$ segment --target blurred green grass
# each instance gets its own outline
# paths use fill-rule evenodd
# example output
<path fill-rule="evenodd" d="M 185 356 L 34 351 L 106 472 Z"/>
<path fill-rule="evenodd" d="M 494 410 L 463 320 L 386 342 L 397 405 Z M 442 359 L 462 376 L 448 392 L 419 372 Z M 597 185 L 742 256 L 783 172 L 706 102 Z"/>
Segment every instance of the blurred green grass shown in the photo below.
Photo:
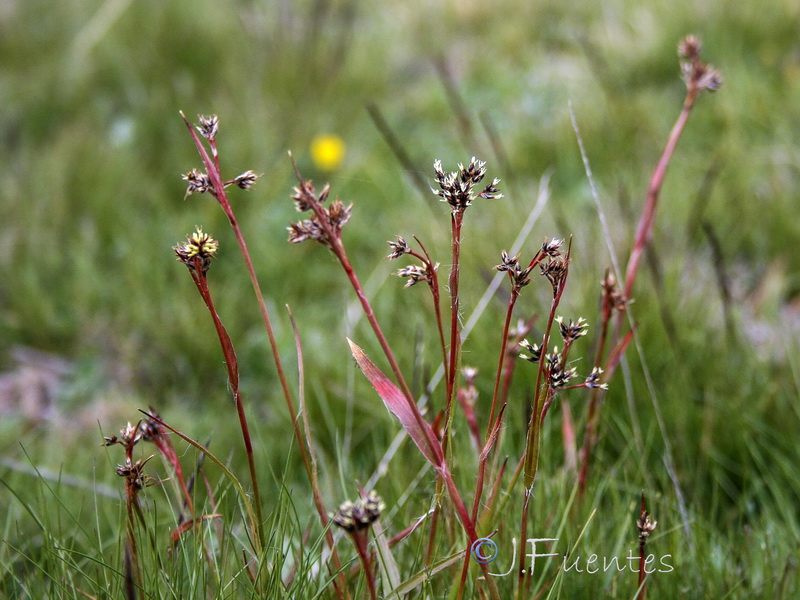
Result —
<path fill-rule="evenodd" d="M 69 455 L 67 470 L 87 468 L 94 458 L 79 452 L 83 440 L 98 438 L 95 419 L 107 430 L 123 425 L 112 418 L 136 419 L 135 408 L 153 404 L 183 428 L 235 446 L 235 431 L 203 413 L 228 408 L 224 372 L 214 333 L 189 280 L 170 248 L 198 223 L 223 243 L 213 273 L 219 311 L 234 339 L 268 465 L 279 472 L 285 463 L 285 416 L 255 304 L 225 218 L 207 196 L 184 197 L 180 174 L 200 164 L 177 111 L 220 115 L 222 165 L 231 177 L 249 168 L 265 174 L 253 191 L 231 194 L 276 321 L 281 350 L 290 362 L 295 352 L 284 304 L 298 317 L 305 347 L 313 416 L 330 473 L 329 491 L 368 475 L 397 428 L 387 414 L 375 415 L 375 401 L 349 362 L 343 336 L 354 327 L 342 317 L 353 298 L 331 258 L 319 248 L 285 244 L 285 226 L 298 216 L 288 198 L 293 182 L 286 150 L 293 150 L 304 173 L 356 207 L 345 237 L 358 273 L 374 282 L 374 304 L 406 363 L 417 365 L 417 382 L 436 367 L 435 337 L 416 288 L 400 293 L 400 281 L 389 277 L 385 240 L 417 233 L 445 268 L 449 259 L 446 208 L 417 191 L 363 108 L 375 104 L 406 146 L 420 176 L 429 181 L 434 157 L 451 167 L 473 155 L 489 160 L 489 175 L 502 177 L 505 200 L 472 208 L 465 232 L 465 307 L 471 307 L 483 291 L 483 278 L 512 241 L 536 198 L 539 177 L 552 169 L 552 201 L 532 237 L 575 235 L 575 261 L 565 306 L 596 324 L 597 282 L 609 261 L 568 115 L 567 101 L 572 101 L 620 257 L 625 255 L 650 174 L 683 99 L 675 46 L 687 32 L 702 37 L 705 58 L 721 70 L 726 83 L 719 93 L 701 98 L 668 173 L 653 245 L 661 273 L 640 278 L 635 307 L 645 357 L 661 402 L 687 500 L 718 549 L 733 544 L 744 523 L 783 523 L 778 535 L 789 552 L 799 516 L 785 490 L 797 486 L 797 352 L 800 214 L 797 201 L 800 178 L 800 47 L 796 3 L 650 2 L 429 3 L 138 1 L 9 2 L 0 9 L 0 267 L 0 365 L 11 367 L 10 348 L 19 344 L 69 357 L 79 366 L 59 409 L 72 432 L 37 427 L 24 434 L 12 417 L 0 436 L 4 453 L 19 460 L 18 441 L 40 462 L 53 465 Z M 629 492 L 651 477 L 668 496 L 672 491 L 661 462 L 663 448 L 644 381 L 635 367 L 630 390 L 637 412 L 630 414 L 620 377 L 607 403 L 598 472 L 620 461 Z M 726 338 L 710 247 L 700 221 L 713 227 L 734 292 L 737 338 Z M 491 374 L 501 305 L 495 304 L 466 347 L 464 360 Z M 315 134 L 339 134 L 347 145 L 346 162 L 335 174 L 316 173 L 307 146 Z M 537 290 L 522 300 L 522 313 L 543 312 L 547 295 Z M 466 126 L 454 109 L 442 79 L 450 81 L 466 107 Z M 636 426 L 643 430 L 645 453 L 631 457 Z M 353 333 L 368 350 L 376 347 L 362 322 Z M 499 158 L 480 120 L 490 123 L 503 148 Z M 521 444 L 521 431 L 508 429 L 507 452 Z M 509 418 L 524 420 L 522 405 L 509 408 Z M 548 471 L 560 463 L 558 437 Z M 70 416 L 88 408 L 89 417 L 70 422 Z M 343 445 L 358 452 L 338 461 Z"/>

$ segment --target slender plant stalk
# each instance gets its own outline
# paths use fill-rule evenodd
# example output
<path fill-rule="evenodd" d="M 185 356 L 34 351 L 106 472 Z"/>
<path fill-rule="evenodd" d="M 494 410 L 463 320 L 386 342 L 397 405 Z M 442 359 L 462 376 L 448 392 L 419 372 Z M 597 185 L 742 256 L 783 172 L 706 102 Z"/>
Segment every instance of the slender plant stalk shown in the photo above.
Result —
<path fill-rule="evenodd" d="M 624 294 L 627 298 L 631 297 L 641 258 L 646 247 L 652 235 L 659 198 L 666 172 L 678 142 L 690 116 L 699 92 L 695 86 L 689 86 L 682 109 L 669 135 L 667 142 L 660 158 L 652 174 L 648 188 L 643 212 L 636 231 L 633 245 L 626 270 Z"/>
<path fill-rule="evenodd" d="M 349 595 L 346 591 L 346 581 L 341 568 L 341 561 L 338 555 L 333 534 L 329 526 L 330 522 L 322 495 L 319 480 L 316 455 L 305 405 L 304 362 L 301 342 L 296 322 L 292 313 L 287 304 L 287 309 L 295 336 L 298 364 L 298 395 L 300 403 L 300 410 L 305 432 L 305 439 L 307 439 L 311 470 L 309 474 L 314 502 L 325 533 L 326 540 L 331 552 L 334 570 L 338 572 L 336 587 L 342 593 Z"/>
<path fill-rule="evenodd" d="M 639 544 L 639 566 L 637 592 L 634 600 L 646 600 L 647 590 L 647 584 L 646 580 L 647 576 L 646 565 L 646 544 L 648 539 L 655 529 L 657 525 L 657 521 L 653 520 L 646 510 L 645 497 L 644 492 L 641 493 L 640 516 L 636 523 L 639 534 L 638 538 Z"/>
<path fill-rule="evenodd" d="M 250 432 L 239 387 L 239 380 L 238 363 L 232 342 L 215 308 L 205 275 L 195 269 L 192 273 L 193 279 L 208 309 L 214 323 L 222 348 L 228 373 L 228 378 L 238 417 L 244 443 L 253 490 L 254 507 L 257 524 L 255 534 L 262 543 L 264 542 L 263 519 L 258 481 Z"/>
<path fill-rule="evenodd" d="M 704 90 L 715 91 L 722 85 L 722 78 L 718 71 L 700 60 L 700 41 L 693 36 L 688 36 L 679 44 L 679 53 L 686 61 L 681 64 L 687 91 L 681 111 L 669 134 L 666 144 L 650 178 L 643 210 L 635 234 L 625 273 L 623 297 L 624 302 L 631 299 L 641 259 L 652 236 L 661 192 L 668 167 L 697 100 Z M 579 495 L 583 496 L 588 478 L 589 465 L 592 448 L 596 442 L 597 435 L 596 430 L 599 417 L 599 410 L 604 398 L 604 392 L 600 389 L 595 389 L 592 393 L 581 455 L 581 465 L 579 475 Z M 627 317 L 626 312 L 621 309 L 618 313 L 611 344 L 613 348 L 623 348 L 624 340 L 620 341 L 622 326 Z M 621 352 L 615 352 L 609 357 L 605 370 L 605 379 L 610 380 L 621 357 Z"/>
<path fill-rule="evenodd" d="M 150 419 L 177 435 L 210 459 L 216 466 L 220 468 L 225 476 L 229 479 L 236 489 L 239 495 L 247 516 L 250 527 L 250 531 L 254 533 L 258 530 L 256 513 L 253 504 L 243 485 L 226 464 L 212 453 L 208 448 L 162 420 L 159 416 L 140 409 L 140 411 Z M 262 551 L 261 541 L 256 535 L 252 535 L 252 540 L 255 552 L 258 556 Z"/>
<path fill-rule="evenodd" d="M 436 267 L 433 262 L 426 248 L 418 238 L 414 236 L 415 241 L 418 243 L 424 254 L 424 257 L 412 251 L 409 254 L 421 260 L 427 267 L 430 278 L 429 286 L 432 295 L 435 317 L 443 359 L 444 375 L 446 379 L 449 378 L 449 367 L 447 357 L 447 352 L 442 319 L 440 296 L 440 291 Z"/>
<path fill-rule="evenodd" d="M 355 541 L 356 548 L 362 565 L 362 569 L 366 577 L 369 594 L 371 600 L 378 600 L 377 592 L 374 574 L 370 554 L 367 549 L 367 541 L 366 532 L 361 535 L 356 535 L 352 536 Z"/>
<path fill-rule="evenodd" d="M 234 233 L 256 296 L 264 326 L 268 336 L 271 352 L 298 445 L 307 475 L 313 487 L 312 466 L 300 428 L 293 400 L 281 359 L 268 311 L 245 240 L 225 192 L 225 184 L 222 179 L 214 136 L 209 136 L 209 143 L 214 158 L 211 160 L 198 135 L 183 113 L 181 114 L 204 164 L 211 182 L 211 191 L 228 219 Z M 327 510 L 320 504 L 321 496 L 315 498 L 315 506 L 324 528 L 327 526 Z M 334 570 L 341 572 L 341 562 L 332 540 L 329 536 L 327 540 L 331 548 Z M 344 598 L 344 578 L 342 574 L 335 586 L 338 598 Z M 254 483 L 254 499 L 260 513 L 260 497 L 256 495 L 257 484 Z M 255 470 L 251 474 L 256 482 Z"/>
<path fill-rule="evenodd" d="M 568 276 L 571 248 L 571 242 L 563 263 L 563 273 L 559 281 L 554 284 L 553 298 L 544 335 L 541 346 L 541 351 L 534 392 L 533 408 L 529 424 L 523 470 L 524 497 L 520 527 L 520 539 L 524 541 L 527 537 L 528 513 L 530 502 L 538 468 L 540 445 L 541 421 L 544 403 L 547 397 L 550 386 L 543 382 L 547 354 L 552 328 Z M 525 588 L 526 572 L 524 567 L 525 545 L 521 542 L 518 556 L 520 563 L 520 568 L 517 592 L 517 598 L 521 600 Z M 544 391 L 545 400 L 541 397 Z M 530 581 L 530 573 L 527 580 Z"/>
<path fill-rule="evenodd" d="M 492 399 L 485 445 L 480 455 L 471 517 L 476 524 L 483 491 L 487 459 L 491 448 L 490 442 L 495 423 L 494 422 L 501 379 L 508 341 L 508 334 L 514 307 L 519 296 L 519 288 L 513 286 L 502 331 L 500 352 Z M 468 571 L 470 555 L 466 555 L 463 565 L 459 585 L 458 599 L 462 597 Z M 501 421 L 498 417 L 498 426 Z"/>
<path fill-rule="evenodd" d="M 423 431 L 430 431 L 430 427 L 423 427 L 424 420 L 412 397 L 402 374 L 374 313 L 367 297 L 347 257 L 340 237 L 334 236 L 336 241 L 333 251 L 339 260 L 353 286 L 376 336 L 395 374 L 408 403 Z M 444 461 L 436 468 L 443 480 L 449 496 L 459 518 L 467 534 L 470 547 L 477 539 L 475 528 L 453 480 L 448 464 Z M 487 575 L 486 580 L 492 597 L 499 600 L 500 596 L 493 578 L 489 576 L 486 565 L 481 564 L 481 568 Z M 434 438 L 426 440 L 431 452 L 435 452 L 434 448 L 438 448 L 438 441 Z"/>
<path fill-rule="evenodd" d="M 455 390 L 455 380 L 460 354 L 461 343 L 459 321 L 460 299 L 459 295 L 461 234 L 464 212 L 463 210 L 452 210 L 451 215 L 451 236 L 452 264 L 448 281 L 451 307 L 449 367 L 446 388 L 445 422 L 444 437 L 445 445 L 447 445 L 452 418 L 452 406 Z"/>
<path fill-rule="evenodd" d="M 578 494 L 581 499 L 585 493 L 588 477 L 592 451 L 596 442 L 596 431 L 599 418 L 599 410 L 603 397 L 604 391 L 600 388 L 594 388 L 591 394 L 588 408 L 582 447 L 579 454 L 581 461 L 578 478 Z M 603 282 L 603 294 L 600 333 L 594 359 L 594 365 L 599 365 L 603 363 L 609 328 L 615 307 L 615 289 L 616 281 L 610 271 L 607 269 Z"/>

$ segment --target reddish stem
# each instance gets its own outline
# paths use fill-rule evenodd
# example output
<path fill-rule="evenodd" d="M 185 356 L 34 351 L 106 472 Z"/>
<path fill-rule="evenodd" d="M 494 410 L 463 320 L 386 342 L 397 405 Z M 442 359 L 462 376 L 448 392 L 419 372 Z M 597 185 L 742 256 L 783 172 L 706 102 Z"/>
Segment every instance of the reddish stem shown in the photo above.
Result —
<path fill-rule="evenodd" d="M 650 180 L 644 210 L 635 235 L 634 242 L 625 275 L 625 297 L 630 299 L 642 254 L 652 234 L 659 197 L 669 163 L 690 115 L 699 91 L 695 86 L 690 85 L 680 114 L 670 133 L 665 147 Z"/>
<path fill-rule="evenodd" d="M 228 378 L 240 425 L 250 472 L 258 530 L 254 533 L 263 544 L 264 539 L 263 532 L 263 519 L 261 510 L 260 493 L 254 459 L 252 443 L 247 420 L 239 388 L 239 380 L 238 363 L 232 342 L 215 308 L 205 275 L 202 271 L 200 257 L 194 257 L 195 269 L 191 271 L 192 277 L 211 316 L 221 344 L 228 374 Z"/>

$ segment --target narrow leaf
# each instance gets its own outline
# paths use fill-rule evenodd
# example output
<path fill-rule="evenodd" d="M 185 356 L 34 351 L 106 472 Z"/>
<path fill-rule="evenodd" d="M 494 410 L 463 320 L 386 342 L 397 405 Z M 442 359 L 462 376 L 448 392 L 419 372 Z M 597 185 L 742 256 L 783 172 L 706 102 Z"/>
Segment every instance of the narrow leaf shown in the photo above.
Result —
<path fill-rule="evenodd" d="M 427 581 L 433 578 L 433 576 L 460 560 L 464 559 L 464 551 L 459 551 L 429 566 L 412 576 L 395 589 L 393 593 L 389 598 L 394 600 L 404 594 L 407 594 Z"/>
<path fill-rule="evenodd" d="M 394 589 L 398 588 L 401 584 L 400 572 L 397 564 L 392 554 L 386 534 L 386 530 L 378 521 L 373 527 L 375 534 L 376 547 L 380 565 L 382 585 L 384 597 L 388 597 Z"/>
<path fill-rule="evenodd" d="M 403 427 L 429 462 L 436 467 L 440 468 L 444 465 L 442 448 L 431 427 L 423 418 L 416 406 L 406 398 L 404 394 L 370 360 L 361 348 L 348 339 L 352 354 L 361 370 L 377 392 L 390 412 L 398 419 Z"/>

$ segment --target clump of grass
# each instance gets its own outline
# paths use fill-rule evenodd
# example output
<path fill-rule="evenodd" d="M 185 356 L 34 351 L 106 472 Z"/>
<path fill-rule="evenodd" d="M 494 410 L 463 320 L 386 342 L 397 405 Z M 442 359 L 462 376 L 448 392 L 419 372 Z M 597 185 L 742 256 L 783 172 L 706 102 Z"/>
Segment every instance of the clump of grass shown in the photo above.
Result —
<path fill-rule="evenodd" d="M 438 571 L 462 561 L 454 594 L 459 599 L 470 589 L 496 600 L 504 597 L 486 562 L 478 560 L 480 583 L 469 583 L 470 558 L 486 537 L 512 531 L 503 514 L 509 501 L 519 500 L 519 539 L 528 539 L 532 502 L 542 455 L 550 449 L 542 446 L 543 425 L 553 403 L 567 391 L 582 388 L 591 392 L 576 484 L 581 493 L 585 490 L 604 391 L 633 335 L 634 328 L 622 333 L 642 254 L 652 233 L 659 195 L 669 161 L 697 97 L 702 91 L 717 89 L 722 81 L 717 72 L 699 59 L 699 42 L 691 36 L 681 43 L 688 97 L 654 173 L 636 234 L 621 291 L 611 268 L 604 274 L 600 331 L 596 354 L 587 372 L 580 376 L 575 365 L 575 343 L 587 334 L 589 325 L 584 318 L 568 319 L 559 314 L 573 265 L 572 242 L 560 237 L 546 238 L 527 260 L 503 251 L 495 270 L 507 274 L 510 287 L 508 303 L 498 336 L 500 340 L 488 411 L 476 408 L 476 371 L 462 365 L 462 244 L 467 209 L 480 199 L 481 204 L 502 199 L 499 177 L 486 180 L 488 165 L 477 157 L 449 172 L 438 159 L 433 164 L 434 194 L 448 206 L 450 217 L 450 258 L 445 295 L 438 276 L 439 264 L 415 236 L 416 250 L 402 237 L 390 242 L 389 259 L 411 258 L 419 262 L 400 268 L 397 274 L 407 280 L 405 288 L 425 282 L 431 297 L 445 385 L 430 417 L 412 391 L 392 345 L 405 340 L 389 340 L 348 255 L 343 233 L 353 217 L 354 206 L 332 196 L 329 184 L 318 192 L 312 181 L 305 179 L 292 158 L 297 184 L 291 196 L 297 210 L 307 217 L 288 226 L 290 243 L 315 241 L 333 254 L 351 286 L 393 375 L 389 379 L 358 344 L 348 339 L 350 351 L 361 371 L 435 472 L 436 489 L 429 517 L 427 550 L 421 576 L 412 575 L 401 584 L 384 568 L 384 589 L 410 591 Z M 214 324 L 220 343 L 249 468 L 249 492 L 223 461 L 198 442 L 150 411 L 144 426 L 126 426 L 120 438 L 106 438 L 106 444 L 123 444 L 127 461 L 119 470 L 126 480 L 127 545 L 131 577 L 142 588 L 144 579 L 138 561 L 134 515 L 144 524 L 138 494 L 148 482 L 143 468 L 149 459 L 134 461 L 133 448 L 141 438 L 155 443 L 178 482 L 176 489 L 189 516 L 179 518 L 177 539 L 203 521 L 220 517 L 221 513 L 199 516 L 176 454 L 165 432 L 175 433 L 222 469 L 236 490 L 245 516 L 247 547 L 242 547 L 242 568 L 259 594 L 277 577 L 285 589 L 305 583 L 275 570 L 268 559 L 268 541 L 275 533 L 267 530 L 251 433 L 240 388 L 238 363 L 234 345 L 216 310 L 207 273 L 219 244 L 199 227 L 173 250 L 187 268 Z M 223 179 L 216 142 L 220 121 L 214 116 L 201 118 L 195 128 L 184 118 L 205 168 L 184 174 L 188 194 L 208 193 L 216 200 L 230 223 L 250 277 L 293 428 L 294 439 L 302 457 L 327 550 L 317 560 L 327 562 L 329 591 L 340 599 L 349 598 L 353 587 L 338 553 L 330 522 L 345 530 L 354 543 L 370 597 L 377 598 L 377 586 L 367 532 L 385 506 L 374 491 L 355 502 L 342 504 L 332 516 L 327 512 L 317 468 L 311 428 L 304 410 L 299 413 L 283 366 L 267 307 L 242 233 L 225 190 L 232 186 L 248 190 L 259 178 L 251 169 L 230 180 Z M 509 475 L 496 450 L 503 427 L 512 427 L 504 419 L 511 396 L 511 381 L 517 359 L 536 364 L 523 449 L 518 449 L 517 467 Z M 529 315 L 517 329 L 511 329 L 518 298 L 532 284 L 536 270 L 552 295 L 541 332 L 534 331 L 535 315 Z M 464 468 L 454 451 L 454 433 L 464 424 L 475 450 L 475 487 L 470 508 L 456 474 Z M 534 573 L 524 567 L 525 544 L 519 544 L 519 570 L 510 587 L 518 599 L 531 594 Z M 643 496 L 639 528 L 640 554 L 656 523 L 646 518 Z M 441 564 L 434 556 L 440 537 L 456 551 Z M 210 570 L 216 571 L 214 549 L 201 541 Z M 303 352 L 293 315 L 299 368 L 303 372 Z M 407 523 L 395 543 L 407 539 L 418 527 Z M 439 526 L 454 514 L 461 529 Z M 638 597 L 645 598 L 643 570 L 639 570 Z M 564 431 L 575 431 L 568 412 L 564 412 Z M 387 543 L 381 559 L 394 563 Z M 304 396 L 301 377 L 298 397 Z M 301 549 L 296 561 L 305 559 Z"/>

